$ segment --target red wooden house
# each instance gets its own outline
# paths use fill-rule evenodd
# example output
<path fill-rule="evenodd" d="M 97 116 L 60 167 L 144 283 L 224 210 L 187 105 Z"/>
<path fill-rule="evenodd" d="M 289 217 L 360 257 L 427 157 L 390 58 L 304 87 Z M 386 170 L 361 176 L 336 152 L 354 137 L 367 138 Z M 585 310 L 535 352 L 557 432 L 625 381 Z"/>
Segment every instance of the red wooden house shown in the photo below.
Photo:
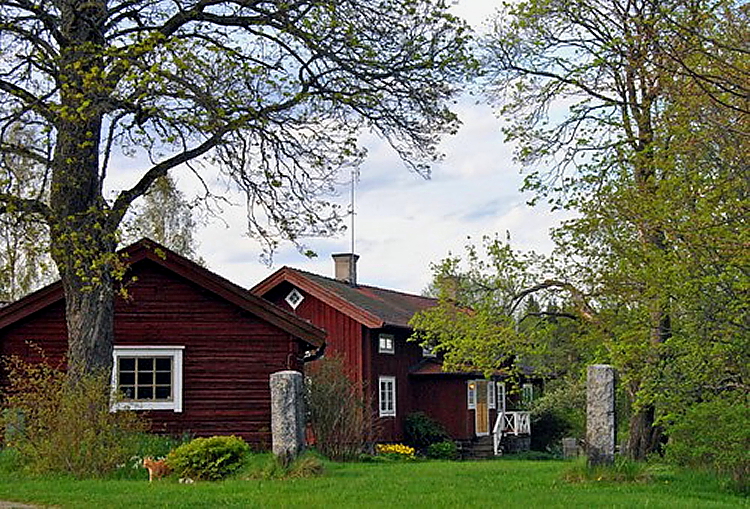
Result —
<path fill-rule="evenodd" d="M 152 421 L 155 431 L 174 433 L 188 432 L 200 436 L 219 434 L 236 434 L 255 444 L 270 444 L 270 373 L 286 369 L 302 369 L 302 356 L 324 344 L 325 334 L 322 330 L 173 252 L 146 239 L 123 250 L 129 267 L 126 277 L 127 298 L 118 298 L 115 307 L 115 343 L 113 381 L 124 398 L 114 405 L 145 410 Z M 38 348 L 53 363 L 63 363 L 67 348 L 64 295 L 59 281 L 0 309 L 0 356 L 16 355 L 31 361 L 40 361 Z"/>
<path fill-rule="evenodd" d="M 413 332 L 408 322 L 416 312 L 435 305 L 435 299 L 359 284 L 356 279 L 357 254 L 334 255 L 335 279 L 287 267 L 281 268 L 250 290 L 327 331 L 328 350 L 342 357 L 358 382 L 364 382 L 372 391 L 382 430 L 381 441 L 398 441 L 404 439 L 404 418 L 412 412 L 422 411 L 442 424 L 454 440 L 469 442 L 485 436 L 492 445 L 493 428 L 500 419 L 499 433 L 511 431 L 528 433 L 528 414 L 524 412 L 505 412 L 505 387 L 501 380 L 486 380 L 478 373 L 446 372 L 437 358 L 414 342 L 407 341 Z"/>

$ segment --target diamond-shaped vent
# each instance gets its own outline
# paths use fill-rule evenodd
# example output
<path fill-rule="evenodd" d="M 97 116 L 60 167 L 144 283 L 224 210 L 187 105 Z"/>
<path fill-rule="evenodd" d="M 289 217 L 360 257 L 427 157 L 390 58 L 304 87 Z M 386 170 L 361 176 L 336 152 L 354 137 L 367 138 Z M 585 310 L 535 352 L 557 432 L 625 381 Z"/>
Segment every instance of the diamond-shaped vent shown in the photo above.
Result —
<path fill-rule="evenodd" d="M 285 299 L 288 304 L 294 309 L 296 309 L 304 299 L 304 297 L 295 287 L 287 296 Z"/>

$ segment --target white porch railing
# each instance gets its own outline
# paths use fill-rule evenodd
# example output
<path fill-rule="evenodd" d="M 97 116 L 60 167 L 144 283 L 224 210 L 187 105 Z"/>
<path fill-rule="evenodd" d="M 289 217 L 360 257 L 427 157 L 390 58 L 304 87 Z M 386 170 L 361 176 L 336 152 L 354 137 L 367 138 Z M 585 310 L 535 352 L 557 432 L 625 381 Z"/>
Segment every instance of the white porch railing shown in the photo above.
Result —
<path fill-rule="evenodd" d="M 501 455 L 501 444 L 502 438 L 506 435 L 530 435 L 531 431 L 530 420 L 530 413 L 525 411 L 516 411 L 502 412 L 498 412 L 497 419 L 493 428 L 493 446 L 495 455 Z"/>

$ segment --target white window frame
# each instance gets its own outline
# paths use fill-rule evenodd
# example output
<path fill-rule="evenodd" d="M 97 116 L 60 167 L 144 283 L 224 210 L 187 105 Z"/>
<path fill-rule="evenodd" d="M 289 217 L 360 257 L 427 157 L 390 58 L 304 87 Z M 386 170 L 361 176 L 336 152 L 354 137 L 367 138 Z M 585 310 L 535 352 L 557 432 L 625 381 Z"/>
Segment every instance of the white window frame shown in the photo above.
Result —
<path fill-rule="evenodd" d="M 379 417 L 396 417 L 396 377 L 392 376 L 380 376 L 378 385 L 379 413 Z M 384 393 L 390 393 L 390 405 L 388 405 L 389 400 L 383 397 Z"/>
<path fill-rule="evenodd" d="M 113 365 L 111 383 L 113 398 L 110 407 L 111 411 L 126 410 L 171 410 L 177 413 L 182 412 L 183 408 L 182 384 L 183 380 L 183 356 L 184 346 L 118 346 L 114 346 L 113 357 Z M 116 392 L 118 380 L 117 373 L 119 357 L 172 357 L 172 399 L 168 401 L 118 401 Z"/>
<path fill-rule="evenodd" d="M 499 411 L 505 412 L 506 408 L 506 386 L 504 382 L 496 382 L 496 391 L 498 402 L 498 407 L 497 407 Z"/>
<path fill-rule="evenodd" d="M 395 354 L 395 337 L 393 334 L 381 333 L 378 336 L 378 353 Z"/>
<path fill-rule="evenodd" d="M 422 349 L 422 356 L 425 358 L 436 358 L 437 355 L 434 351 L 434 347 L 428 346 L 424 346 L 423 344 Z"/>
<path fill-rule="evenodd" d="M 524 383 L 522 386 L 522 396 L 521 401 L 523 405 L 527 405 L 534 401 L 534 385 L 530 383 Z"/>
<path fill-rule="evenodd" d="M 497 399 L 496 398 L 496 390 L 495 383 L 490 379 L 487 385 L 488 395 L 487 393 L 488 403 L 488 409 L 497 409 L 496 403 Z"/>
<path fill-rule="evenodd" d="M 285 298 L 285 300 L 292 309 L 295 310 L 301 304 L 304 299 L 304 295 L 296 288 L 293 288 Z"/>
<path fill-rule="evenodd" d="M 467 397 L 468 409 L 472 410 L 476 408 L 476 380 L 469 380 L 467 383 Z"/>

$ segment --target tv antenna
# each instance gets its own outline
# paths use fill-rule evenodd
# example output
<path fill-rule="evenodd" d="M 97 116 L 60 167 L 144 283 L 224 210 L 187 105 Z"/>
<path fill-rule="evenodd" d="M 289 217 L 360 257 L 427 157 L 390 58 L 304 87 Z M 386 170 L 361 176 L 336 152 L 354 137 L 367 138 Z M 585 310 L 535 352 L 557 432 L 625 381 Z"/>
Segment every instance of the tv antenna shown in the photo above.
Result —
<path fill-rule="evenodd" d="M 352 170 L 350 196 L 350 212 L 351 216 L 350 220 L 351 224 L 350 230 L 351 234 L 351 255 L 355 254 L 355 214 L 356 216 L 355 207 L 355 190 L 359 175 L 358 169 L 355 166 Z"/>

